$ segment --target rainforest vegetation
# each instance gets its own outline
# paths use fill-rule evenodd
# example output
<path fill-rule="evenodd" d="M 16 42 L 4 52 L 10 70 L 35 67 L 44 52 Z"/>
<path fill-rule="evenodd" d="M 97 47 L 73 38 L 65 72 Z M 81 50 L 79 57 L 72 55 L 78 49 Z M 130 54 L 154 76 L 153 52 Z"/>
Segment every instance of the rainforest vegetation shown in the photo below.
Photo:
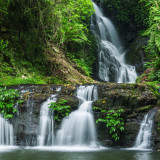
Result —
<path fill-rule="evenodd" d="M 26 84 L 51 84 L 49 83 L 59 84 L 81 82 L 88 82 L 88 78 L 89 76 L 89 82 L 93 82 L 90 78 L 95 78 L 96 72 L 96 54 L 98 47 L 98 43 L 90 29 L 90 18 L 94 13 L 94 9 L 91 0 L 9 0 L 1 0 L 0 3 L 0 84 L 3 85 Z M 98 3 L 103 3 L 103 9 L 105 14 L 111 13 L 116 16 L 117 24 L 121 24 L 122 26 L 131 24 L 137 37 L 142 36 L 148 37 L 149 41 L 147 46 L 145 46 L 145 53 L 147 60 L 144 65 L 149 68 L 149 72 L 143 74 L 136 82 L 142 82 L 142 79 L 153 84 L 159 84 L 160 74 L 160 0 L 136 0 L 132 1 L 128 0 L 94 0 Z M 68 69 L 72 72 L 69 78 L 65 76 L 69 73 Z M 81 74 L 84 80 L 78 81 Z M 59 59 L 63 59 L 61 63 L 57 63 Z M 71 80 L 75 78 L 75 82 Z"/>
<path fill-rule="evenodd" d="M 95 40 L 89 30 L 90 18 L 94 11 L 93 6 L 91 1 L 81 0 L 76 1 L 74 0 L 30 0 L 26 1 L 20 0 L 0 0 L 0 27 L 1 25 L 0 34 L 0 65 L 1 63 L 0 72 L 0 83 L 6 85 L 15 84 L 38 83 L 42 84 L 47 83 L 63 83 L 61 75 L 55 75 L 54 69 L 60 67 L 52 64 L 56 63 L 50 60 L 51 48 L 61 48 L 65 57 L 67 58 L 67 61 L 71 61 L 77 69 L 81 70 L 82 73 L 88 76 L 92 73 L 92 65 L 95 60 L 94 52 Z"/>

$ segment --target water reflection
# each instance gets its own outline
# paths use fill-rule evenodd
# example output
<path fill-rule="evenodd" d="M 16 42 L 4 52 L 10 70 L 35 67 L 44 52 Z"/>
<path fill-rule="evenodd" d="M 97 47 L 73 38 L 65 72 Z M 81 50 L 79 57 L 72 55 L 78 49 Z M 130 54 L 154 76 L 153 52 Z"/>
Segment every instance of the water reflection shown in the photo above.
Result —
<path fill-rule="evenodd" d="M 50 151 L 44 150 L 38 150 L 21 149 L 17 150 L 13 150 L 12 152 L 0 152 L 0 160 L 31 160 L 29 159 L 38 160 L 159 160 L 160 154 L 160 152 L 151 152 L 141 151 L 121 150 L 114 150 L 116 149 L 105 150 L 97 152 L 90 151 L 82 152 L 84 151 L 79 152 L 65 151 L 56 151 L 48 150 Z"/>
<path fill-rule="evenodd" d="M 160 155 L 160 153 L 158 157 L 158 152 L 140 152 L 135 154 L 135 159 L 138 160 L 159 160 L 159 158 L 158 158 Z"/>

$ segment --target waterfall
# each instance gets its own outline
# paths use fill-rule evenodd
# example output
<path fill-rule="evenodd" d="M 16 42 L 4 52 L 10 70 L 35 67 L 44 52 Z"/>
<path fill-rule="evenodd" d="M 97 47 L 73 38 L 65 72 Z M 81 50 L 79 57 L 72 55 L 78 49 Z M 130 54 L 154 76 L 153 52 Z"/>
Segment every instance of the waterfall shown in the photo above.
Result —
<path fill-rule="evenodd" d="M 51 96 L 47 101 L 42 104 L 40 112 L 40 133 L 37 140 L 38 142 L 38 146 L 43 146 L 47 145 L 45 146 L 53 145 L 54 143 L 54 125 L 53 114 L 53 110 L 49 109 L 49 104 L 53 102 L 56 102 L 56 96 L 58 95 L 51 95 Z"/>
<path fill-rule="evenodd" d="M 6 120 L 0 115 L 0 145 L 13 145 L 13 128 L 12 124 L 8 124 L 10 123 Z"/>
<path fill-rule="evenodd" d="M 143 149 L 150 149 L 151 147 L 152 141 L 151 143 L 152 131 L 154 119 L 154 116 L 156 112 L 156 110 L 154 109 L 152 110 L 147 114 L 145 115 L 143 120 L 141 124 L 139 132 L 137 136 L 134 148 Z"/>
<path fill-rule="evenodd" d="M 93 115 L 92 112 L 92 102 L 97 99 L 98 99 L 97 88 L 97 87 L 93 85 L 91 86 L 80 86 L 77 90 L 76 96 L 79 98 L 80 104 L 77 110 L 70 113 L 70 115 L 64 118 L 61 125 L 60 129 L 57 133 L 56 138 L 56 145 L 61 146 L 75 146 L 73 145 L 80 146 L 96 146 L 96 133 Z"/>
<path fill-rule="evenodd" d="M 108 18 L 104 17 L 101 11 L 97 5 L 93 2 L 95 13 L 92 17 L 91 20 L 91 30 L 99 41 L 100 44 L 99 49 L 98 60 L 99 68 L 98 75 L 101 80 L 105 81 L 123 83 L 134 83 L 137 77 L 136 71 L 135 70 L 135 66 L 127 65 L 126 66 L 125 59 L 125 53 L 123 49 L 123 47 L 119 39 L 118 35 L 114 26 L 110 20 Z"/>
<path fill-rule="evenodd" d="M 25 115 L 26 121 L 27 119 L 26 124 L 26 135 L 24 145 L 28 146 L 31 145 L 35 145 L 36 143 L 36 139 L 33 135 L 33 132 L 30 131 L 34 131 L 34 129 L 33 122 L 34 124 L 33 114 L 34 102 L 33 98 L 29 97 L 27 99 L 26 108 L 27 106 L 27 111 Z"/>

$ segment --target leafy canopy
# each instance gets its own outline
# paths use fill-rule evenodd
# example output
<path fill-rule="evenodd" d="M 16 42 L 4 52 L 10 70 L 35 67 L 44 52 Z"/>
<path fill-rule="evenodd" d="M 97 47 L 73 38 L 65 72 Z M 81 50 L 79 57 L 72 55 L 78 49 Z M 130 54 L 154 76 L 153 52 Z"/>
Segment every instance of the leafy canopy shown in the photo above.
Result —
<path fill-rule="evenodd" d="M 86 34 L 88 31 L 87 27 L 88 25 L 89 20 L 94 11 L 92 2 L 89 0 L 67 0 L 67 3 L 66 0 L 62 0 L 60 4 L 57 5 L 55 14 L 56 14 L 59 20 L 59 27 L 57 33 L 58 39 L 60 44 L 64 44 L 65 43 L 67 44 L 72 42 L 79 43 L 84 43 L 88 42 L 88 39 Z M 64 5 L 65 3 L 65 7 Z"/>

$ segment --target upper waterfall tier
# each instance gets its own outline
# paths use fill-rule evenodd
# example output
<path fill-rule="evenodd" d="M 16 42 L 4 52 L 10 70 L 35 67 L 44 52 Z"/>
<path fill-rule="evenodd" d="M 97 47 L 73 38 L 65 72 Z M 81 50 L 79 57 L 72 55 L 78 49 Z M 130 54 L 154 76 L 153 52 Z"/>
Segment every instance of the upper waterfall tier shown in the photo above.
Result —
<path fill-rule="evenodd" d="M 77 94 L 76 92 L 77 97 L 85 101 L 94 101 L 98 99 L 98 97 L 97 88 L 93 85 L 89 86 L 80 86 L 77 90 Z"/>
<path fill-rule="evenodd" d="M 125 58 L 125 54 L 126 54 L 123 49 L 123 47 L 121 43 L 115 28 L 111 21 L 107 18 L 103 16 L 103 14 L 97 5 L 93 2 L 95 13 L 92 17 L 91 20 L 91 29 L 96 37 L 99 41 L 100 44 L 98 58 L 99 70 L 98 74 L 100 79 L 104 81 L 114 82 L 123 83 L 134 83 L 137 77 L 136 70 L 135 72 L 135 67 L 130 65 L 126 65 Z"/>

